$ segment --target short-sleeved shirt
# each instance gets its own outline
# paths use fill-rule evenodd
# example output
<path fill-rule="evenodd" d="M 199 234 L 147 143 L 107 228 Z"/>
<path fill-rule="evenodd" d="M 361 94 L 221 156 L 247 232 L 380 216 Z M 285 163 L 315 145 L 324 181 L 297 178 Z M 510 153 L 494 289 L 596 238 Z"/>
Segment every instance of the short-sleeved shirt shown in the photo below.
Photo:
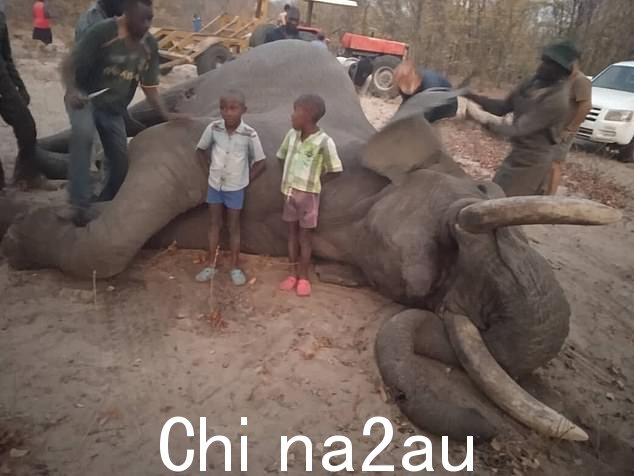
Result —
<path fill-rule="evenodd" d="M 341 172 L 343 167 L 334 142 L 325 132 L 319 130 L 302 141 L 301 132 L 291 129 L 285 137 L 276 155 L 278 159 L 285 161 L 281 188 L 282 194 L 289 195 L 291 188 L 306 192 L 319 194 L 321 190 L 321 175 L 325 173 Z"/>
<path fill-rule="evenodd" d="M 198 143 L 197 148 L 201 150 L 210 150 L 211 160 L 208 181 L 209 186 L 217 190 L 230 191 L 237 191 L 249 186 L 249 170 L 251 165 L 266 158 L 257 131 L 242 121 L 232 134 L 228 133 L 223 119 L 212 122 L 205 130 Z"/>
<path fill-rule="evenodd" d="M 588 101 L 591 101 L 592 95 L 592 83 L 582 72 L 577 70 L 570 79 L 570 105 L 571 107 L 570 116 L 566 124 L 567 129 L 570 127 L 575 116 L 580 103 Z"/>
<path fill-rule="evenodd" d="M 92 99 L 93 107 L 117 114 L 124 113 L 132 99 L 138 83 L 145 87 L 159 87 L 159 65 L 158 44 L 151 34 L 146 34 L 140 42 L 132 47 L 126 44 L 127 33 L 123 17 L 108 19 L 98 23 L 87 30 L 72 52 L 75 69 L 76 83 L 81 91 L 88 94 L 107 88 L 108 91 Z"/>

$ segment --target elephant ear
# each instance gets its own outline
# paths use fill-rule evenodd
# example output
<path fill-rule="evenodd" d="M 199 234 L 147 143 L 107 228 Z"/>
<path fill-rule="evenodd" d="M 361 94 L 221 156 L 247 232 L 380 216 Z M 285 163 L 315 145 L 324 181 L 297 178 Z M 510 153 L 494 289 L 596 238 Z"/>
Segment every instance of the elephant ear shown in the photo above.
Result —
<path fill-rule="evenodd" d="M 464 175 L 460 168 L 446 153 L 439 138 L 431 126 L 424 118 L 424 114 L 429 110 L 445 103 L 458 95 L 460 91 L 434 90 L 420 93 L 414 96 L 403 105 L 387 125 L 380 131 L 373 135 L 367 143 L 362 156 L 362 163 L 366 167 L 398 184 L 405 180 L 409 173 L 421 169 L 429 169 L 454 175 Z"/>
<path fill-rule="evenodd" d="M 449 103 L 459 96 L 463 95 L 467 90 L 463 88 L 459 89 L 437 88 L 429 88 L 411 97 L 406 103 L 401 106 L 388 123 L 391 124 L 413 116 L 418 116 L 422 117 L 431 110 Z"/>

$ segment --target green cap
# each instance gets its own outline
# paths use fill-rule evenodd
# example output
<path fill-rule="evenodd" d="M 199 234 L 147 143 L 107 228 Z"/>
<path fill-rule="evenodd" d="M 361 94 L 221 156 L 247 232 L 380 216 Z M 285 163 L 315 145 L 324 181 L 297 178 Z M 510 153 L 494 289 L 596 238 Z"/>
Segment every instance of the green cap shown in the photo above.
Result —
<path fill-rule="evenodd" d="M 570 72 L 572 71 L 576 60 L 580 58 L 580 52 L 572 42 L 568 40 L 562 40 L 550 44 L 545 47 L 542 54 L 544 56 L 555 62 Z"/>

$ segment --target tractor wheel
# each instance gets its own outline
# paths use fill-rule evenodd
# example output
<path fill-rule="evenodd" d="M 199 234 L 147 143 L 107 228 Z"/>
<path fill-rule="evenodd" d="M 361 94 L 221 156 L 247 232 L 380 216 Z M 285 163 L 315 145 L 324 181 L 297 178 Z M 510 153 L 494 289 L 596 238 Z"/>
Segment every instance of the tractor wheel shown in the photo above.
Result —
<path fill-rule="evenodd" d="M 399 65 L 401 61 L 398 57 L 385 55 L 376 58 L 373 62 L 373 75 L 369 90 L 373 95 L 386 98 L 395 98 L 399 93 L 394 81 L 394 69 Z"/>
<path fill-rule="evenodd" d="M 265 43 L 266 36 L 268 33 L 276 28 L 276 26 L 272 24 L 262 24 L 257 27 L 252 33 L 249 39 L 249 47 L 255 47 Z"/>
<path fill-rule="evenodd" d="M 232 58 L 231 51 L 221 44 L 217 44 L 212 46 L 195 59 L 198 75 L 200 76 L 216 68 L 220 64 L 224 63 Z"/>
<path fill-rule="evenodd" d="M 619 161 L 624 162 L 630 163 L 634 162 L 634 137 L 629 144 L 621 147 L 619 153 Z"/>

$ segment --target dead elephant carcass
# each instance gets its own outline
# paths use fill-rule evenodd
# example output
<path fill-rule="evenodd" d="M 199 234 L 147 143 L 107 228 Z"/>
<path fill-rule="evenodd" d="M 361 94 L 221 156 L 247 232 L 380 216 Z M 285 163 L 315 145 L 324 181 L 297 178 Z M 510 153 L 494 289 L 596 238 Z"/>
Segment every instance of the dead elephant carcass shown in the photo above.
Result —
<path fill-rule="evenodd" d="M 321 124 L 337 142 L 346 172 L 323 188 L 321 221 L 313 244 L 317 257 L 357 267 L 378 291 L 411 308 L 389 319 L 380 331 L 375 348 L 381 374 L 403 412 L 420 428 L 459 439 L 470 434 L 487 440 L 507 423 L 491 401 L 519 420 L 547 435 L 578 440 L 588 438 L 584 431 L 529 396 L 511 379 L 533 371 L 557 355 L 568 333 L 570 311 L 565 296 L 546 260 L 533 250 L 517 226 L 524 223 L 561 223 L 600 224 L 618 220 L 618 212 L 593 202 L 540 197 L 505 199 L 497 185 L 473 181 L 444 151 L 427 123 L 415 117 L 402 117 L 377 134 L 365 118 L 352 85 L 334 57 L 301 42 L 285 41 L 261 46 L 229 64 L 167 93 L 169 103 L 178 111 L 206 117 L 192 124 L 164 124 L 142 131 L 130 144 L 131 171 L 116 198 L 105 206 L 99 218 L 84 228 L 75 228 L 46 209 L 33 212 L 11 226 L 2 246 L 14 267 L 54 267 L 80 277 L 108 277 L 123 271 L 144 244 L 163 245 L 175 240 L 183 247 L 206 248 L 207 214 L 200 208 L 206 189 L 207 165 L 197 161 L 193 151 L 208 118 L 218 117 L 217 104 L 225 84 L 244 91 L 250 111 L 245 120 L 257 129 L 270 162 L 265 174 L 248 189 L 242 234 L 244 251 L 272 255 L 286 254 L 286 228 L 280 218 L 283 198 L 279 192 L 281 169 L 273 155 L 287 130 L 293 100 L 304 92 L 318 93 L 326 99 L 328 112 Z M 64 153 L 64 135 L 43 141 L 59 153 Z M 152 123 L 143 104 L 132 109 L 131 116 Z M 63 156 L 52 157 L 55 166 L 63 165 Z M 294 74 L 283 73 L 292 64 Z M 447 374 L 447 366 L 457 367 Z"/>

